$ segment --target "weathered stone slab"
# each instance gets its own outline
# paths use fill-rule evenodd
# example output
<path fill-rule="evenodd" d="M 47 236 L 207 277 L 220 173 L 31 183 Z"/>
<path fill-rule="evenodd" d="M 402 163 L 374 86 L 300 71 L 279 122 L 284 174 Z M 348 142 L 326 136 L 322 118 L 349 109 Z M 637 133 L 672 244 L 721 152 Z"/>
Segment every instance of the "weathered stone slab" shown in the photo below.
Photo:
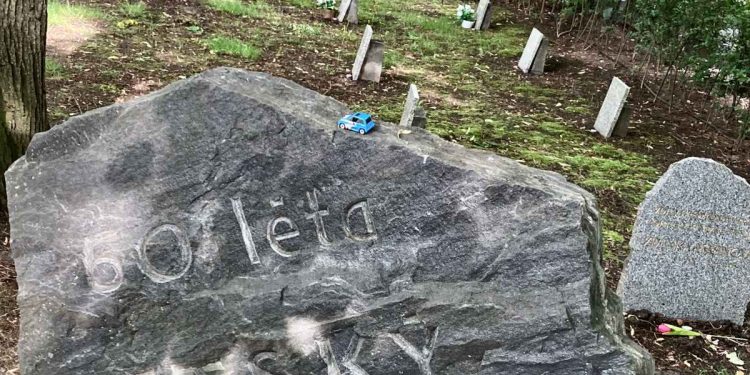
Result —
<path fill-rule="evenodd" d="M 522 71 L 524 73 L 528 74 L 532 69 L 536 60 L 535 72 L 541 71 L 543 72 L 544 65 L 548 48 L 548 44 L 543 44 L 546 40 L 546 38 L 538 29 L 534 28 L 533 29 L 526 44 L 521 57 L 519 60 L 518 66 Z"/>
<path fill-rule="evenodd" d="M 364 64 L 366 55 L 369 49 L 371 40 L 373 35 L 373 31 L 370 25 L 366 25 L 363 36 L 359 47 L 356 55 L 352 70 L 352 80 L 358 80 Z"/>
<path fill-rule="evenodd" d="M 626 103 L 630 88 L 622 81 L 617 77 L 613 77 L 612 81 L 595 123 L 594 127 L 600 134 L 606 138 L 610 138 L 618 124 L 623 109 Z M 620 123 L 621 128 L 624 125 L 627 129 L 627 123 Z"/>
<path fill-rule="evenodd" d="M 750 212 L 750 185 L 743 179 L 734 175 L 730 169 L 710 159 L 688 158 L 672 165 L 647 195 L 639 210 L 630 244 L 631 252 L 621 277 L 619 292 L 627 309 L 645 309 L 677 318 L 708 320 L 729 320 L 742 325 L 747 304 L 750 300 Z"/>
<path fill-rule="evenodd" d="M 485 30 L 489 28 L 491 22 L 492 14 L 492 5 L 490 0 L 480 0 L 477 7 L 476 20 L 474 26 L 475 30 Z"/>
<path fill-rule="evenodd" d="M 377 40 L 371 40 L 366 56 L 360 79 L 368 81 L 379 82 L 382 72 L 382 68 L 384 60 L 384 42 Z"/>
<path fill-rule="evenodd" d="M 427 124 L 427 118 L 426 111 L 422 108 L 421 107 L 417 107 L 415 111 L 413 120 L 412 121 L 412 126 L 420 128 L 425 129 Z"/>
<path fill-rule="evenodd" d="M 344 105 L 284 79 L 222 67 L 180 82 L 147 96 L 83 114 L 34 137 L 27 154 L 7 171 L 14 256 L 18 274 L 21 315 L 20 361 L 23 374 L 270 374 L 275 375 L 370 374 L 652 374 L 650 358 L 622 336 L 622 311 L 615 299 L 606 299 L 600 256 L 599 217 L 590 194 L 553 173 L 536 170 L 487 152 L 468 150 L 413 127 L 409 133 L 384 122 L 366 136 L 336 129 L 339 116 L 350 111 Z"/>
<path fill-rule="evenodd" d="M 353 24 L 358 24 L 358 7 L 357 0 L 342 0 L 339 9 L 337 18 L 338 22 L 342 22 L 346 19 L 347 22 Z"/>
<path fill-rule="evenodd" d="M 613 136 L 621 137 L 625 137 L 627 135 L 632 111 L 631 107 L 627 103 L 623 108 L 613 131 Z"/>
<path fill-rule="evenodd" d="M 414 118 L 416 108 L 417 109 L 419 101 L 419 94 L 416 85 L 410 84 L 405 103 L 404 108 L 399 124 L 399 126 L 406 127 L 411 126 Z"/>
<path fill-rule="evenodd" d="M 535 75 L 540 75 L 544 73 L 545 64 L 549 48 L 549 41 L 545 36 L 540 44 L 536 54 L 533 61 L 532 66 L 529 72 Z"/>

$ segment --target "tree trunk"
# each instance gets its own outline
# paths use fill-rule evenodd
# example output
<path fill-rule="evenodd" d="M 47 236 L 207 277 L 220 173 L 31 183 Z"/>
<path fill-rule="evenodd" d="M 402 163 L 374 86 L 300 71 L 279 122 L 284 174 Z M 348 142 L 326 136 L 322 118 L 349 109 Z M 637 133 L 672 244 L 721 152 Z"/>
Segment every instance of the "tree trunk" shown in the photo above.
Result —
<path fill-rule="evenodd" d="M 45 52 L 47 19 L 46 0 L 0 0 L 0 173 L 4 173 L 11 163 L 22 156 L 34 133 L 48 130 L 45 93 Z M 5 187 L 4 178 L 0 178 L 0 206 L 5 204 Z"/>

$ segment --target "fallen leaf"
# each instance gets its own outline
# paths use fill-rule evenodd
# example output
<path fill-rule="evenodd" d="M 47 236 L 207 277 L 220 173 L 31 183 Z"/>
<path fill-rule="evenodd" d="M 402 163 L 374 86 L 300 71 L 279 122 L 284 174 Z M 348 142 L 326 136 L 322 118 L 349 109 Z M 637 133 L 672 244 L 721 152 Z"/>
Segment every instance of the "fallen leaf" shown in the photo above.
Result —
<path fill-rule="evenodd" d="M 732 353 L 727 353 L 726 356 L 730 363 L 731 363 L 737 366 L 741 366 L 744 365 L 744 361 L 738 357 L 738 356 L 736 352 L 730 352 Z"/>

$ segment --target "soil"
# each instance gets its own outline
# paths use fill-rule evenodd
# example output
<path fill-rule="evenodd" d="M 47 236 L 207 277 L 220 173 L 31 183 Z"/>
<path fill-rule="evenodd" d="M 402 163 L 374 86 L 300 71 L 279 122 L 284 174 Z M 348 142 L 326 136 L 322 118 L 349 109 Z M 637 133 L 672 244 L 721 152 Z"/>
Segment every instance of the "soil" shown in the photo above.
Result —
<path fill-rule="evenodd" d="M 10 257 L 10 248 L 9 225 L 6 211 L 0 206 L 0 374 L 12 374 L 17 373 L 16 345 L 18 337 L 19 313 L 16 302 L 17 287 L 15 269 L 12 261 Z"/>

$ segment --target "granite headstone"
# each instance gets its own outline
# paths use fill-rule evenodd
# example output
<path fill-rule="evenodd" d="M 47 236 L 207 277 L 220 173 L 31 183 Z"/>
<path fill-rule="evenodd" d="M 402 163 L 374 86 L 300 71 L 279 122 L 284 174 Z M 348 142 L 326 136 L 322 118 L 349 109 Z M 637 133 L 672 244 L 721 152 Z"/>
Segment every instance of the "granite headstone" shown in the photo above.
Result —
<path fill-rule="evenodd" d="M 491 22 L 492 14 L 492 5 L 490 0 L 480 0 L 477 7 L 476 18 L 474 25 L 474 30 L 485 30 L 489 28 Z"/>
<path fill-rule="evenodd" d="M 337 18 L 338 22 L 344 22 L 345 19 L 349 23 L 354 24 L 358 24 L 358 0 L 342 0 L 339 9 Z"/>
<path fill-rule="evenodd" d="M 626 116 L 621 116 L 629 94 L 630 88 L 622 81 L 617 77 L 613 77 L 606 96 L 598 114 L 594 127 L 600 134 L 606 138 L 610 138 L 614 133 L 618 134 L 622 134 L 626 133 L 628 124 L 627 123 L 630 117 L 630 110 L 626 111 Z"/>
<path fill-rule="evenodd" d="M 399 124 L 399 126 L 406 127 L 411 126 L 415 115 L 415 110 L 417 109 L 419 102 L 419 94 L 416 85 L 410 83 L 402 114 Z"/>
<path fill-rule="evenodd" d="M 360 76 L 360 80 L 379 82 L 381 77 L 384 58 L 384 42 L 379 40 L 372 39 L 366 54 L 364 64 Z"/>
<path fill-rule="evenodd" d="M 531 33 L 528 39 L 520 59 L 519 58 L 518 66 L 523 73 L 541 74 L 544 72 L 544 68 L 549 47 L 548 40 L 538 29 L 534 28 Z"/>
<path fill-rule="evenodd" d="M 743 324 L 746 307 L 750 299 L 750 191 L 748 183 L 725 166 L 710 159 L 688 158 L 673 164 L 647 195 L 639 210 L 630 243 L 631 252 L 624 268 L 618 289 L 628 310 L 646 309 L 676 318 L 706 320 L 730 320 L 738 324 Z"/>
<path fill-rule="evenodd" d="M 370 47 L 370 43 L 373 35 L 373 31 L 370 25 L 366 25 L 355 59 L 352 70 L 352 80 L 358 80 L 362 71 L 363 66 L 365 62 L 366 55 Z"/>
<path fill-rule="evenodd" d="M 18 273 L 21 326 L 19 353 L 23 375 L 105 374 L 381 375 L 396 374 L 653 374 L 651 357 L 624 337 L 620 301 L 605 291 L 598 215 L 592 195 L 556 174 L 533 169 L 490 153 L 465 149 L 414 127 L 408 133 L 386 122 L 366 136 L 336 129 L 336 121 L 350 110 L 341 103 L 286 80 L 259 73 L 219 67 L 133 101 L 87 112 L 34 137 L 26 154 L 7 171 L 13 254 Z"/>

